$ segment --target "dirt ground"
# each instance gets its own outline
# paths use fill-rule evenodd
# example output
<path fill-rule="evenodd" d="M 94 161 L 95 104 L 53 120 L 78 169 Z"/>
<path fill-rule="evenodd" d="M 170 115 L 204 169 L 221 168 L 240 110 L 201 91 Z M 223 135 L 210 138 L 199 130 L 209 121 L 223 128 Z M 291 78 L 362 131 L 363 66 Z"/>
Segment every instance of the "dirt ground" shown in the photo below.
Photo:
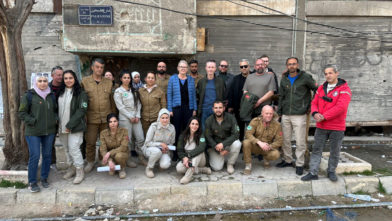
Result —
<path fill-rule="evenodd" d="M 352 146 L 343 146 L 342 151 L 346 152 L 366 161 L 372 164 L 372 169 L 375 171 L 386 169 L 392 173 L 392 146 L 390 145 L 369 145 L 363 146 L 356 145 Z"/>

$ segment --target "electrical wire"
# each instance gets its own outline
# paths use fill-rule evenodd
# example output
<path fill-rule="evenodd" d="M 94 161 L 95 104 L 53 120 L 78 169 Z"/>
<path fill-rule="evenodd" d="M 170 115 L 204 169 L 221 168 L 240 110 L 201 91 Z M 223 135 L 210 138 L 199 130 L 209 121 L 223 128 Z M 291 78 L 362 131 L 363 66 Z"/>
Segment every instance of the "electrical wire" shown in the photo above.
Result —
<path fill-rule="evenodd" d="M 387 43 L 392 43 L 392 41 L 387 41 L 379 39 L 374 39 L 360 36 L 344 35 L 340 35 L 318 31 L 306 30 L 295 29 L 280 27 L 272 25 L 257 23 L 240 19 L 230 18 L 219 16 L 204 15 L 200 15 L 195 13 L 185 12 L 167 8 L 141 3 L 134 2 L 123 0 L 114 0 L 114 1 L 141 6 L 154 8 L 171 12 L 186 15 L 198 17 L 213 18 L 213 19 L 229 21 L 234 21 L 244 23 L 275 29 L 287 31 L 291 31 L 304 32 L 314 34 L 318 34 L 333 37 L 339 38 L 356 39 L 360 39 L 370 41 L 380 42 Z"/>
<path fill-rule="evenodd" d="M 250 6 L 244 5 L 237 2 L 235 2 L 231 0 L 225 0 L 227 1 L 233 4 L 234 4 L 244 7 L 252 9 L 252 10 L 260 12 L 267 15 L 273 15 L 272 13 L 268 13 L 254 8 Z"/>

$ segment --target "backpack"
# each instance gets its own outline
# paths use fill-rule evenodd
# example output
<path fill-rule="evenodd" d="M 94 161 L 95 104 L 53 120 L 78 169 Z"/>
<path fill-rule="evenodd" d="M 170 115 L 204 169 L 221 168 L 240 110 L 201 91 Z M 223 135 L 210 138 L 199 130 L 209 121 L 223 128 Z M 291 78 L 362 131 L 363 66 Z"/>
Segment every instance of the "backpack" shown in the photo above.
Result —
<path fill-rule="evenodd" d="M 28 109 L 30 113 L 30 111 L 32 103 L 32 97 L 33 95 L 32 90 L 28 90 L 26 93 L 27 93 L 27 96 L 26 96 L 28 104 Z M 57 103 L 55 95 L 51 92 L 50 94 L 54 105 L 56 105 L 56 101 Z"/>

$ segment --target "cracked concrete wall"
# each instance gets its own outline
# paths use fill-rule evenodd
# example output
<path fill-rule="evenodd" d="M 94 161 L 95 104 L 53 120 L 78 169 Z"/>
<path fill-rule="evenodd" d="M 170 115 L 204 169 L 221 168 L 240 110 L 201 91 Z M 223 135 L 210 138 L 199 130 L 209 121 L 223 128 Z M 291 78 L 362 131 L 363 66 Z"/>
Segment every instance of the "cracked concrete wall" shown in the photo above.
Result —
<path fill-rule="evenodd" d="M 158 53 L 163 54 L 196 54 L 196 28 L 197 20 L 195 16 L 176 13 L 157 8 L 103 0 L 99 1 L 95 0 L 71 0 L 63 2 L 64 14 L 64 50 L 79 53 L 113 53 L 154 54 Z M 113 7 L 113 26 L 80 26 L 77 19 L 78 13 L 78 5 L 109 5 Z M 186 13 L 190 13 L 194 14 L 196 11 L 196 5 L 195 0 L 182 0 L 180 5 L 176 0 L 137 0 L 133 2 L 159 7 L 168 8 Z"/>

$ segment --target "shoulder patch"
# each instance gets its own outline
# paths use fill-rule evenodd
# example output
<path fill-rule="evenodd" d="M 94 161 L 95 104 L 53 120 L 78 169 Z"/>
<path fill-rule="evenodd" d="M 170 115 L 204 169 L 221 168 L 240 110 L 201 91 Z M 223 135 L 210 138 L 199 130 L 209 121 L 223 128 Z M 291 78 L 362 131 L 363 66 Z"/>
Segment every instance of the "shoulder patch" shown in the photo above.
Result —
<path fill-rule="evenodd" d="M 336 90 L 333 94 L 334 98 L 335 97 L 339 94 L 338 93 Z"/>
<path fill-rule="evenodd" d="M 82 106 L 83 108 L 87 108 L 88 106 L 87 102 L 82 102 Z"/>
<path fill-rule="evenodd" d="M 124 92 L 123 95 L 124 97 L 128 97 L 128 93 Z"/>
<path fill-rule="evenodd" d="M 253 127 L 249 125 L 248 127 L 247 125 L 247 130 L 251 130 L 252 128 Z"/>
<path fill-rule="evenodd" d="M 200 140 L 200 142 L 205 142 L 205 138 L 201 137 Z"/>

